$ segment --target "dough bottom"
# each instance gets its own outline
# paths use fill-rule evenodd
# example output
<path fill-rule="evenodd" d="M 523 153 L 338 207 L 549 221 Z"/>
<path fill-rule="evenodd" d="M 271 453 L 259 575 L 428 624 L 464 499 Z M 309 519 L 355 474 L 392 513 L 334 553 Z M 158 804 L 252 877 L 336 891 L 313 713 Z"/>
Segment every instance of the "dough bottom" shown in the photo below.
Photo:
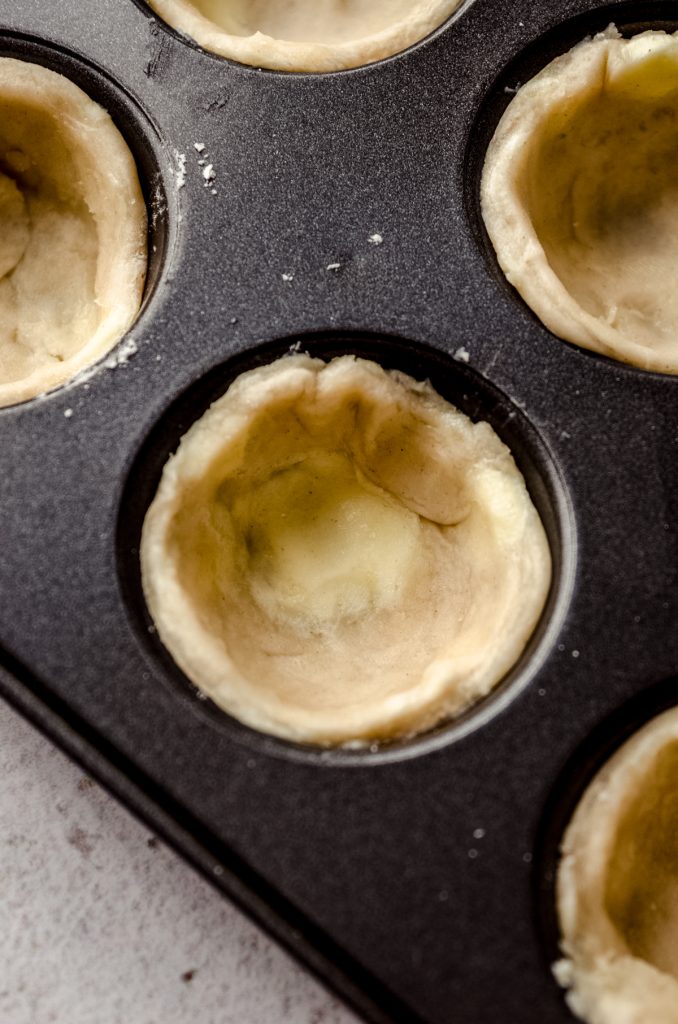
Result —
<path fill-rule="evenodd" d="M 68 380 L 111 348 L 130 325 L 140 305 L 146 266 L 146 213 L 133 159 L 110 117 L 73 83 L 46 68 L 4 57 L 0 61 L 0 337 L 0 406 L 34 396 Z"/>
<path fill-rule="evenodd" d="M 654 720 L 622 747 L 594 781 L 582 800 L 565 837 L 558 887 L 559 908 L 566 960 L 556 968 L 561 980 L 572 988 L 568 999 L 576 1013 L 592 1024 L 634 1024 L 644 1020 L 656 1024 L 678 1024 L 678 711 L 671 711 Z"/>
<path fill-rule="evenodd" d="M 373 0 L 369 3 L 359 0 L 148 0 L 151 6 L 168 24 L 190 36 L 206 49 L 246 64 L 282 70 L 301 71 L 332 71 L 359 66 L 397 53 L 425 37 L 444 22 L 460 6 L 461 0 Z"/>
<path fill-rule="evenodd" d="M 465 708 L 488 692 L 516 662 L 542 611 L 550 583 L 550 554 L 541 523 L 510 453 L 486 423 L 473 424 L 426 385 L 348 355 L 328 363 L 305 356 L 293 356 L 242 375 L 184 437 L 176 455 L 169 461 L 143 527 L 141 555 L 144 592 L 160 636 L 184 672 L 220 706 L 251 726 L 287 738 L 319 743 L 346 743 L 413 734 Z"/>
<path fill-rule="evenodd" d="M 678 292 L 669 284 L 678 267 L 678 37 L 650 31 L 630 39 L 620 39 L 613 30 L 582 44 L 555 61 L 520 90 L 503 117 L 487 155 L 482 188 L 484 218 L 501 264 L 508 277 L 548 327 L 563 338 L 643 368 L 678 373 Z"/>

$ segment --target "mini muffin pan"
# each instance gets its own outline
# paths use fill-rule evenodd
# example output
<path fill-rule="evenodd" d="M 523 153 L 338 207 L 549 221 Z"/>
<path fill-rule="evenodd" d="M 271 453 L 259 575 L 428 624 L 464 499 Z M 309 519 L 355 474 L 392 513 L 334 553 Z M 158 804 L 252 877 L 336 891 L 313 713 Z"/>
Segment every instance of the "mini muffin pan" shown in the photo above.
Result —
<path fill-rule="evenodd" d="M 483 1024 L 512 1021 L 564 1024 L 572 1019 L 549 967 L 558 956 L 553 886 L 558 843 L 578 796 L 609 752 L 652 714 L 676 702 L 678 587 L 678 381 L 615 363 L 563 343 L 545 329 L 504 281 L 482 226 L 478 208 L 479 177 L 486 145 L 514 90 L 558 53 L 614 21 L 625 34 L 651 27 L 678 29 L 678 9 L 674 3 L 639 2 L 596 6 L 588 0 L 474 0 L 431 37 L 405 53 L 367 68 L 328 75 L 282 74 L 241 67 L 205 53 L 163 25 L 142 2 L 0 0 L 1 52 L 61 70 L 109 110 L 136 156 L 151 216 L 151 263 L 144 307 L 132 332 L 94 372 L 45 398 L 1 411 L 0 691 L 371 1021 Z M 547 529 L 554 561 L 553 589 L 541 623 L 519 664 L 486 701 L 431 734 L 384 747 L 332 750 L 296 746 L 250 731 L 199 697 L 158 641 L 140 590 L 138 548 L 141 525 L 164 463 L 183 433 L 238 373 L 296 347 L 324 356 L 353 352 L 426 379 L 473 418 L 486 418 L 513 450 Z"/>

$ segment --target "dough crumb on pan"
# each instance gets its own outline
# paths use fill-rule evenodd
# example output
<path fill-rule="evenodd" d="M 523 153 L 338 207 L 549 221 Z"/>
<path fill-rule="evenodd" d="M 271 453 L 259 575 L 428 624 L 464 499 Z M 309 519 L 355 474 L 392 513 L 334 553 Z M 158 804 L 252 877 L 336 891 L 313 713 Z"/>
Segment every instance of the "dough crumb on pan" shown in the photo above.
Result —
<path fill-rule="evenodd" d="M 166 468 L 144 523 L 141 547 L 142 578 L 147 603 L 160 637 L 186 675 L 218 705 L 251 727 L 293 740 L 326 745 L 411 736 L 459 712 L 486 695 L 518 660 L 543 610 L 551 579 L 550 551 L 543 527 L 511 454 L 487 423 L 474 424 L 424 383 L 349 355 L 326 362 L 299 354 L 246 373 L 188 430 Z"/>

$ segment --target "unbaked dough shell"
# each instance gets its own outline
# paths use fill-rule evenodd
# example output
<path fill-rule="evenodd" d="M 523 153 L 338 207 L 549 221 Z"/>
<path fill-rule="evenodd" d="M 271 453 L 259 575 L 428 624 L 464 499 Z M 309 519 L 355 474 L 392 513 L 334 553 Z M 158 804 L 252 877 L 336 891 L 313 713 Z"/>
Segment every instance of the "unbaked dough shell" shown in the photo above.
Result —
<path fill-rule="evenodd" d="M 591 1024 L 678 1024 L 678 979 L 659 970 L 652 964 L 633 955 L 609 916 L 605 904 L 608 865 L 614 849 L 617 828 L 629 803 L 642 791 L 642 785 L 659 752 L 671 743 L 678 742 L 678 710 L 671 710 L 654 719 L 618 750 L 598 774 L 585 793 L 565 833 L 557 882 L 557 899 L 564 957 L 554 968 L 557 979 L 568 989 L 568 1001 L 574 1013 Z"/>
<path fill-rule="evenodd" d="M 511 455 L 487 424 L 473 424 L 429 387 L 401 374 L 388 374 L 375 364 L 343 356 L 328 364 L 299 354 L 243 375 L 185 435 L 176 455 L 166 465 L 159 488 L 145 520 L 140 551 L 145 596 L 160 636 L 185 674 L 227 712 L 254 728 L 289 739 L 326 745 L 410 735 L 434 725 L 441 718 L 456 714 L 489 692 L 518 660 L 543 610 L 550 584 L 550 552 L 543 528 Z M 403 407 L 414 410 L 411 421 L 438 439 L 449 429 L 451 450 L 446 458 L 462 460 L 455 443 L 467 452 L 471 499 L 487 505 L 468 514 L 467 536 L 484 551 L 497 551 L 496 577 L 484 560 L 480 577 L 497 597 L 489 622 L 473 603 L 477 595 L 470 594 L 470 630 L 457 640 L 458 623 L 438 616 L 435 635 L 448 649 L 433 649 L 430 628 L 415 629 L 407 614 L 391 632 L 391 643 L 402 644 L 405 657 L 417 642 L 426 668 L 415 681 L 393 686 L 392 678 L 403 672 L 399 661 L 389 667 L 391 689 L 362 699 L 329 696 L 329 705 L 309 707 L 278 694 L 270 685 L 261 692 L 221 637 L 212 632 L 182 583 L 182 562 L 173 528 L 186 497 L 196 494 L 226 451 L 232 479 L 247 471 L 242 459 L 252 422 L 302 393 L 298 416 L 302 422 L 317 422 L 327 432 L 327 409 L 362 401 L 377 412 L 368 415 L 364 445 L 373 450 L 383 422 Z M 330 685 L 341 695 L 342 665 L 341 645 L 330 628 L 323 643 L 322 667 L 307 684 L 311 689 Z M 360 651 L 359 668 L 381 679 L 384 650 Z M 423 484 L 430 502 L 445 486 L 444 462 L 434 467 Z M 266 648 L 280 643 L 270 638 L 272 627 L 263 625 L 259 642 Z M 410 611 L 412 616 L 430 616 L 424 597 Z M 436 544 L 442 529 L 462 529 L 453 525 L 439 528 L 426 521 Z M 420 568 L 424 594 L 433 593 L 426 570 Z M 393 481 L 400 475 L 397 466 L 388 470 Z M 191 512 L 191 523 L 200 520 L 201 511 Z M 258 620 L 263 613 L 255 608 L 252 614 Z M 437 452 L 443 442 L 431 440 Z"/>
<path fill-rule="evenodd" d="M 532 222 L 525 194 L 525 158 L 534 142 L 555 111 L 579 97 L 594 96 L 608 76 L 623 72 L 631 60 L 640 61 L 655 52 L 670 48 L 678 58 L 678 36 L 652 31 L 643 33 L 630 40 L 621 38 L 613 25 L 606 32 L 585 41 L 555 60 L 534 78 L 520 88 L 501 119 L 487 152 L 481 182 L 481 202 L 483 219 L 501 267 L 509 281 L 546 326 L 556 335 L 579 346 L 648 370 L 678 374 L 678 341 L 674 349 L 658 351 L 636 342 L 581 306 L 553 270 Z M 666 287 L 676 267 L 667 267 Z M 678 62 L 675 82 L 678 89 Z"/>
<path fill-rule="evenodd" d="M 199 12 L 189 0 L 148 0 L 149 4 L 166 23 L 194 40 L 204 49 L 242 64 L 282 71 L 330 72 L 359 67 L 399 53 L 423 39 L 444 23 L 457 9 L 464 0 L 415 0 L 410 16 L 375 34 L 342 43 L 298 42 L 273 38 L 260 32 L 245 36 L 228 33 Z"/>
<path fill-rule="evenodd" d="M 79 168 L 78 189 L 96 224 L 98 236 L 98 250 L 94 300 L 99 310 L 96 330 L 73 355 L 59 362 L 52 361 L 40 367 L 28 377 L 0 385 L 0 406 L 12 405 L 44 393 L 70 380 L 108 353 L 124 335 L 136 317 L 141 303 L 147 264 L 147 214 L 134 160 L 127 145 L 107 112 L 67 78 L 42 66 L 13 58 L 1 58 L 0 63 L 0 96 L 38 108 L 53 117 Z M 54 263 L 67 257 L 55 252 Z"/>

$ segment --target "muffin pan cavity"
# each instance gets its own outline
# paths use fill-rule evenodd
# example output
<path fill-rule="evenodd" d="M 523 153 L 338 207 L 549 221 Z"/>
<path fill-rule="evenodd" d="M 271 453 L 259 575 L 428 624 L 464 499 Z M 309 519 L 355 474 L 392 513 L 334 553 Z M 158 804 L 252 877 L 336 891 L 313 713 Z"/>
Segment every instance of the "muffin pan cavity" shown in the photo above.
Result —
<path fill-rule="evenodd" d="M 158 633 L 201 697 L 211 697 L 218 723 L 217 705 L 247 725 L 292 741 L 347 746 L 367 752 L 417 748 L 413 733 L 454 734 L 454 720 L 474 721 L 472 706 L 498 686 L 500 695 L 528 678 L 535 655 L 563 609 L 562 562 L 570 560 L 573 543 L 562 507 L 566 502 L 541 440 L 509 402 L 469 370 L 405 340 L 328 335 L 303 338 L 276 359 L 280 346 L 262 346 L 260 357 L 212 371 L 199 388 L 213 403 L 201 414 L 205 399 L 194 389 L 163 417 L 135 463 L 122 503 L 118 536 L 122 585 L 143 637 L 148 621 L 135 552 L 140 549 L 145 595 Z M 533 495 L 507 448 L 487 419 L 506 434 L 506 422 Z M 428 379 L 441 380 L 446 395 L 455 395 L 476 422 L 434 390 Z M 172 424 L 196 420 L 179 441 Z M 163 469 L 159 450 L 172 451 L 179 448 Z M 217 392 L 219 378 L 231 381 L 224 393 Z"/>

